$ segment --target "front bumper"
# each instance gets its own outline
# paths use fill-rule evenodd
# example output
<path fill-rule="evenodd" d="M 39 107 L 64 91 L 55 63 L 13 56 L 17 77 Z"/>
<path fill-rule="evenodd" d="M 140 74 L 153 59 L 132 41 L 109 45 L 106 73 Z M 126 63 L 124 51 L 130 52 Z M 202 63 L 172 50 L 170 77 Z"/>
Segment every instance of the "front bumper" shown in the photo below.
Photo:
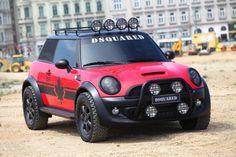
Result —
<path fill-rule="evenodd" d="M 146 116 L 144 112 L 147 105 L 140 105 L 138 115 L 135 115 L 135 111 L 136 112 L 140 102 L 140 99 L 136 98 L 132 99 L 128 99 L 124 97 L 112 97 L 100 98 L 101 100 L 99 105 L 100 107 L 96 109 L 99 110 L 99 117 L 102 123 L 111 125 L 126 124 L 137 124 L 154 123 L 160 121 L 173 121 L 186 119 L 193 118 L 205 115 L 209 112 L 210 108 L 206 102 L 205 104 L 205 89 L 203 88 L 198 88 L 200 89 L 192 90 L 190 89 L 188 97 L 190 108 L 190 109 L 187 114 L 183 115 L 180 114 L 177 109 L 177 103 L 155 105 L 158 111 L 158 113 L 154 118 L 150 118 Z M 195 101 L 198 99 L 202 100 L 202 105 L 198 107 L 195 105 Z M 116 108 L 120 111 L 118 115 L 113 115 L 112 113 L 112 109 L 113 109 Z M 105 106 L 103 107 L 100 106 L 100 105 Z"/>

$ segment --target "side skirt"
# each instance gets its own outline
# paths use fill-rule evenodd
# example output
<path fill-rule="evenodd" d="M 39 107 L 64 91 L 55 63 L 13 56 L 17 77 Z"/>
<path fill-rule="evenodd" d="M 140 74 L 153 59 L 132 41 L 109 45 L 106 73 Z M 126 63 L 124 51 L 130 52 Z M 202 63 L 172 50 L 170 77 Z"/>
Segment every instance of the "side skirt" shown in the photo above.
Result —
<path fill-rule="evenodd" d="M 39 109 L 43 112 L 54 115 L 66 118 L 74 119 L 75 117 L 75 116 L 74 112 L 66 111 L 67 110 L 58 109 L 50 107 L 42 107 Z"/>

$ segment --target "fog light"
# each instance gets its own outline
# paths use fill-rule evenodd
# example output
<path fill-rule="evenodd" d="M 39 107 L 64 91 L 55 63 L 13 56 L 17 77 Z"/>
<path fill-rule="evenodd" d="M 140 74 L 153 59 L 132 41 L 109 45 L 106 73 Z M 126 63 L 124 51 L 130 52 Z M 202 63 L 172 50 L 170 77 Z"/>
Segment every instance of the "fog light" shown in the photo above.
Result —
<path fill-rule="evenodd" d="M 155 83 L 154 83 L 149 86 L 149 90 L 152 95 L 158 95 L 160 93 L 161 89 L 159 85 Z"/>
<path fill-rule="evenodd" d="M 177 110 L 178 110 L 180 114 L 186 114 L 188 112 L 189 108 L 189 106 L 185 103 L 179 103 L 177 106 Z"/>
<path fill-rule="evenodd" d="M 201 106 L 202 102 L 200 99 L 198 99 L 195 101 L 195 105 L 198 107 Z"/>
<path fill-rule="evenodd" d="M 176 93 L 180 93 L 182 91 L 183 87 L 183 86 L 180 82 L 176 81 L 172 83 L 171 86 L 172 90 Z"/>
<path fill-rule="evenodd" d="M 158 111 L 157 110 L 155 106 L 147 106 L 145 112 L 148 117 L 152 118 L 156 116 Z"/>
<path fill-rule="evenodd" d="M 112 110 L 112 114 L 114 115 L 118 115 L 119 113 L 119 109 L 116 107 L 115 106 Z"/>

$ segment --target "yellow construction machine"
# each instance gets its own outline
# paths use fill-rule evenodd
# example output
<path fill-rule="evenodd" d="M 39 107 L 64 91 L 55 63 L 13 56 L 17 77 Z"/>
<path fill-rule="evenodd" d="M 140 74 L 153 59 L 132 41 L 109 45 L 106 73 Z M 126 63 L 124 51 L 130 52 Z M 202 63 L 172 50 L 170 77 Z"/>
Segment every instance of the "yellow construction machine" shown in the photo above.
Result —
<path fill-rule="evenodd" d="M 9 72 L 19 72 L 28 71 L 31 65 L 31 62 L 25 60 L 23 55 L 21 54 L 16 54 L 12 56 L 12 61 L 10 61 L 10 63 L 5 59 L 1 59 L 0 57 L 0 71 Z"/>

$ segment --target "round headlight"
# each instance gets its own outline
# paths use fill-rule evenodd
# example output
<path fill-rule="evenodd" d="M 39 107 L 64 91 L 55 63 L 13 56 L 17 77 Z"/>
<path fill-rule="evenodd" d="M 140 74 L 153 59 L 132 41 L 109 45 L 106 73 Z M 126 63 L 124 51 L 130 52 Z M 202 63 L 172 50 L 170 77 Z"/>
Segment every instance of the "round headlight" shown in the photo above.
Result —
<path fill-rule="evenodd" d="M 181 82 L 176 81 L 172 83 L 171 86 L 172 90 L 176 93 L 180 93 L 182 91 L 183 87 L 183 84 L 182 86 Z"/>
<path fill-rule="evenodd" d="M 116 24 L 117 28 L 120 28 L 118 29 L 122 30 L 126 29 L 128 24 L 126 20 L 123 18 L 121 18 L 117 20 Z"/>
<path fill-rule="evenodd" d="M 101 79 L 100 86 L 103 92 L 107 94 L 112 95 L 116 94 L 120 91 L 121 87 L 120 83 L 116 78 L 109 76 L 105 76 L 107 77 L 104 77 Z"/>
<path fill-rule="evenodd" d="M 160 93 L 161 89 L 159 85 L 155 83 L 154 83 L 149 86 L 149 90 L 152 95 L 158 95 Z"/>
<path fill-rule="evenodd" d="M 128 26 L 129 28 L 134 29 L 138 28 L 139 24 L 139 22 L 137 18 L 130 18 L 128 22 Z"/>
<path fill-rule="evenodd" d="M 109 19 L 107 19 L 104 24 L 104 28 L 108 31 L 109 31 L 113 30 L 115 26 L 115 22 L 113 20 Z"/>
<path fill-rule="evenodd" d="M 189 74 L 189 76 L 191 80 L 195 85 L 200 86 L 202 82 L 201 76 L 200 75 L 195 69 L 191 68 L 190 68 L 188 72 Z"/>
<path fill-rule="evenodd" d="M 102 28 L 102 24 L 101 21 L 97 20 L 93 21 L 91 25 L 91 29 L 95 32 L 99 32 Z"/>

